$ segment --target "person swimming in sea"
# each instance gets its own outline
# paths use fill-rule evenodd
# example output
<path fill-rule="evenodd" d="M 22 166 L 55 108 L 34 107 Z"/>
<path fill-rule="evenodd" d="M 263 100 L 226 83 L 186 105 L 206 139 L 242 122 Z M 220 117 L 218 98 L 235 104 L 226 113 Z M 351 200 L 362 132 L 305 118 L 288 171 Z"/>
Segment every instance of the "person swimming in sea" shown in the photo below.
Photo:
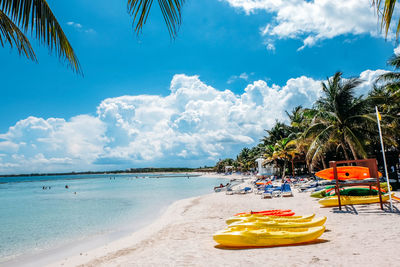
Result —
<path fill-rule="evenodd" d="M 69 189 L 69 186 L 67 185 L 64 186 L 66 187 L 64 188 Z"/>

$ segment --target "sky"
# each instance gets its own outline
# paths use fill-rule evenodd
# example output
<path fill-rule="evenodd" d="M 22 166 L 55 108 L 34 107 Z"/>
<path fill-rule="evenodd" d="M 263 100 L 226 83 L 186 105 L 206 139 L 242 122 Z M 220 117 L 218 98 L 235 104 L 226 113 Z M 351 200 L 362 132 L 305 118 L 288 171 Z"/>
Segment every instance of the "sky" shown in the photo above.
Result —
<path fill-rule="evenodd" d="M 84 75 L 77 75 L 44 46 L 29 35 L 38 59 L 38 63 L 28 61 L 7 45 L 0 49 L 1 66 L 0 131 L 0 173 L 19 173 L 110 170 L 140 167 L 196 167 L 215 164 L 220 158 L 233 157 L 243 148 L 255 146 L 276 120 L 287 121 L 286 112 L 298 105 L 310 107 L 321 94 L 321 82 L 341 70 L 345 78 L 358 77 L 365 80 L 356 93 L 366 95 L 376 76 L 392 69 L 385 63 L 394 54 L 397 44 L 391 32 L 386 39 L 381 33 L 374 9 L 369 0 L 316 0 L 312 1 L 294 0 L 217 0 L 187 1 L 183 7 L 182 24 L 175 40 L 171 40 L 156 1 L 140 36 L 135 33 L 124 1 L 96 1 L 82 0 L 59 1 L 49 0 L 49 4 L 78 56 Z"/>

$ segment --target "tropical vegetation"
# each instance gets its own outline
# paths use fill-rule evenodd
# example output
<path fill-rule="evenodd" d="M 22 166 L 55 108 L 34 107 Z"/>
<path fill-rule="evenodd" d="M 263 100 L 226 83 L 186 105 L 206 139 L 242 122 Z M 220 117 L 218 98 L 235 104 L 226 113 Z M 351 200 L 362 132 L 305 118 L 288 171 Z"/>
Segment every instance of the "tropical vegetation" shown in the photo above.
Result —
<path fill-rule="evenodd" d="M 314 170 L 326 168 L 330 160 L 345 160 L 369 158 L 380 158 L 381 154 L 375 107 L 380 110 L 382 130 L 387 152 L 391 153 L 398 162 L 400 151 L 400 99 L 400 72 L 393 71 L 385 73 L 378 77 L 368 95 L 364 96 L 356 92 L 363 80 L 356 78 L 343 78 L 342 73 L 338 72 L 321 84 L 321 96 L 317 99 L 312 108 L 295 107 L 292 111 L 287 112 L 287 123 L 276 121 L 272 128 L 265 131 L 266 135 L 261 138 L 260 143 L 252 148 L 243 148 L 235 160 L 231 159 L 227 162 L 221 159 L 217 164 L 217 171 L 223 170 L 225 162 L 232 166 L 236 166 L 236 170 L 244 172 L 255 170 L 255 160 L 261 156 L 264 160 L 264 164 L 270 164 L 279 168 L 281 175 L 291 174 L 308 173 Z M 400 55 L 395 55 L 387 62 L 396 70 L 400 70 Z"/>

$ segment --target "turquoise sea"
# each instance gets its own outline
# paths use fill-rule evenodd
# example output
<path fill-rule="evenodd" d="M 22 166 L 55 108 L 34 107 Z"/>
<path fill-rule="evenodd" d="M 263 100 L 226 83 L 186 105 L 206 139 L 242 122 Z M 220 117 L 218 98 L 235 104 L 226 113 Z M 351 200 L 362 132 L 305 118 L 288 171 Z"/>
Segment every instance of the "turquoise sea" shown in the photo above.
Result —
<path fill-rule="evenodd" d="M 121 237 L 125 234 L 132 232 L 150 223 L 162 213 L 168 205 L 177 200 L 213 192 L 213 187 L 227 181 L 222 179 L 195 177 L 190 177 L 180 174 L 172 175 L 131 174 L 107 175 L 43 176 L 31 177 L 0 178 L 0 264 L 25 255 L 33 255 L 59 247 L 66 247 L 70 244 L 76 244 L 100 237 L 105 242 Z"/>

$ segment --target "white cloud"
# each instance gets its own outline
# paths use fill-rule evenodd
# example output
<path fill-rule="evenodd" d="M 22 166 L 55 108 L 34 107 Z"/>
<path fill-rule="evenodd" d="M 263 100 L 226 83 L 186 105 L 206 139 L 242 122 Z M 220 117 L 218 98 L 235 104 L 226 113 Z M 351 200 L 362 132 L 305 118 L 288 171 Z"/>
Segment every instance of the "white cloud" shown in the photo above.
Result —
<path fill-rule="evenodd" d="M 378 77 L 379 76 L 389 71 L 385 70 L 377 69 L 379 70 L 367 70 L 362 72 L 359 77 L 363 82 L 357 89 L 357 94 L 366 96 L 371 89 L 374 83 Z"/>
<path fill-rule="evenodd" d="M 248 74 L 245 72 L 244 72 L 239 75 L 233 75 L 228 79 L 227 83 L 230 84 L 234 82 L 239 79 L 241 79 L 245 81 L 248 81 L 249 77 L 249 76 L 253 74 L 252 72 L 250 75 Z"/>
<path fill-rule="evenodd" d="M 274 52 L 276 51 L 276 48 L 274 44 L 272 43 L 268 43 L 266 47 L 267 49 L 268 50 Z"/>
<path fill-rule="evenodd" d="M 0 173 L 9 173 L 119 169 L 149 166 L 201 166 L 214 163 L 220 158 L 235 156 L 245 146 L 255 145 L 264 134 L 264 130 L 270 128 L 277 120 L 286 120 L 285 110 L 289 110 L 298 105 L 311 106 L 320 94 L 321 81 L 303 76 L 291 79 L 283 86 L 272 84 L 259 80 L 247 85 L 242 94 L 238 95 L 229 90 L 218 90 L 202 82 L 198 76 L 188 76 L 181 74 L 174 76 L 171 82 L 169 96 L 145 95 L 129 95 L 105 99 L 98 105 L 96 116 L 80 115 L 67 120 L 60 118 L 51 118 L 47 119 L 32 117 L 19 121 L 5 133 L 0 135 Z M 369 85 L 372 81 L 382 70 L 373 71 L 367 70 L 360 75 Z"/>
<path fill-rule="evenodd" d="M 76 22 L 70 21 L 71 22 L 67 22 L 67 25 L 72 27 L 76 29 L 77 31 L 82 32 L 88 33 L 92 34 L 97 32 L 95 30 L 91 28 L 87 28 L 85 27 L 81 24 Z"/>
<path fill-rule="evenodd" d="M 291 0 L 287 1 L 279 0 L 224 0 L 234 7 L 245 11 L 248 15 L 253 13 L 258 10 L 263 10 L 269 13 L 273 14 L 273 20 L 261 29 L 261 34 L 265 36 L 270 41 L 276 38 L 281 39 L 289 38 L 302 39 L 304 44 L 298 50 L 315 45 L 319 40 L 330 39 L 340 35 L 352 34 L 356 35 L 363 34 L 368 34 L 374 37 L 381 36 L 377 22 L 376 12 L 370 1 L 350 0 L 315 0 L 311 1 L 299 0 Z M 391 38 L 392 34 L 388 36 Z"/>
<path fill-rule="evenodd" d="M 68 122 L 63 119 L 50 118 L 46 120 L 41 118 L 29 117 L 16 123 L 16 125 L 10 127 L 7 133 L 0 135 L 0 139 L 5 140 L 0 142 L 0 150 L 4 155 L 0 164 L 0 172 L 34 172 L 84 169 L 90 167 L 98 155 L 103 151 L 103 147 L 108 139 L 104 136 L 105 128 L 104 123 L 97 118 L 86 115 L 81 115 L 71 118 Z"/>
<path fill-rule="evenodd" d="M 71 22 L 67 22 L 67 25 L 71 26 L 75 28 L 80 29 L 82 28 L 82 25 L 79 23 L 74 22 L 70 21 Z"/>
<path fill-rule="evenodd" d="M 394 50 L 394 54 L 396 55 L 400 55 L 400 45 L 398 45 Z"/>

